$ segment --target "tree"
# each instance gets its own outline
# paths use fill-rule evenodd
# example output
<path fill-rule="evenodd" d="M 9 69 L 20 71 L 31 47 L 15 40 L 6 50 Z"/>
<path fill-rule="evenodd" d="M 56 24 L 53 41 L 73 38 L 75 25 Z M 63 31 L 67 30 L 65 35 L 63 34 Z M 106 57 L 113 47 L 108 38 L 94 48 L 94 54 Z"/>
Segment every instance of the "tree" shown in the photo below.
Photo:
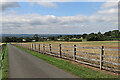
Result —
<path fill-rule="evenodd" d="M 119 38 L 119 30 L 113 30 L 111 33 L 111 37 L 114 38 Z"/>
<path fill-rule="evenodd" d="M 96 37 L 97 41 L 103 41 L 104 40 L 103 35 L 100 31 L 99 33 L 98 31 L 97 38 Z"/>
<path fill-rule="evenodd" d="M 33 37 L 33 38 L 35 41 L 39 41 L 39 37 L 38 34 L 35 34 Z"/>
<path fill-rule="evenodd" d="M 104 35 L 107 36 L 111 36 L 111 31 L 107 32 L 105 32 Z"/>
<path fill-rule="evenodd" d="M 85 33 L 81 36 L 85 39 L 87 36 L 87 34 Z"/>
<path fill-rule="evenodd" d="M 25 38 L 26 42 L 31 42 L 31 39 L 28 37 Z"/>
<path fill-rule="evenodd" d="M 11 42 L 11 39 L 9 37 L 5 37 L 2 41 L 3 42 Z"/>
<path fill-rule="evenodd" d="M 97 41 L 98 37 L 97 39 L 97 34 L 93 33 L 92 33 L 87 36 L 86 37 L 87 41 Z"/>
<path fill-rule="evenodd" d="M 12 37 L 11 40 L 13 42 L 17 42 L 18 41 L 17 37 Z"/>
<path fill-rule="evenodd" d="M 22 42 L 23 38 L 24 37 L 20 37 L 20 39 L 19 37 L 17 42 Z"/>
<path fill-rule="evenodd" d="M 56 41 L 57 39 L 57 37 L 53 37 L 55 36 L 48 38 L 53 41 Z"/>

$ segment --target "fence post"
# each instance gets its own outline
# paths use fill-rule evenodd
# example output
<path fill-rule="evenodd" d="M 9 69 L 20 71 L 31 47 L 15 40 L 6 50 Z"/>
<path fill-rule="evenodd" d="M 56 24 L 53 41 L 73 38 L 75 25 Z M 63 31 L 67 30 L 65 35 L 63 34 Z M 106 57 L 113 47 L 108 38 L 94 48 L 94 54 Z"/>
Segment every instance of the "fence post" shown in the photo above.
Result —
<path fill-rule="evenodd" d="M 31 45 L 29 43 L 29 50 L 31 50 Z"/>
<path fill-rule="evenodd" d="M 49 44 L 50 52 L 51 53 L 52 52 L 51 45 L 52 44 Z"/>
<path fill-rule="evenodd" d="M 25 50 L 27 48 L 25 43 Z"/>
<path fill-rule="evenodd" d="M 29 50 L 31 50 L 31 45 L 29 43 Z"/>
<path fill-rule="evenodd" d="M 27 49 L 27 44 L 25 44 L 25 49 Z"/>
<path fill-rule="evenodd" d="M 76 45 L 74 45 L 74 59 L 76 62 Z"/>
<path fill-rule="evenodd" d="M 26 44 L 26 48 L 28 49 L 28 44 Z"/>
<path fill-rule="evenodd" d="M 40 51 L 40 43 L 39 45 L 39 53 Z"/>
<path fill-rule="evenodd" d="M 26 45 L 26 50 L 27 48 L 27 43 Z"/>
<path fill-rule="evenodd" d="M 32 45 L 32 52 L 33 50 L 33 43 Z"/>
<path fill-rule="evenodd" d="M 28 48 L 28 43 L 27 45 L 27 50 Z"/>
<path fill-rule="evenodd" d="M 28 49 L 28 45 L 26 43 L 26 49 Z"/>
<path fill-rule="evenodd" d="M 100 59 L 100 70 L 102 70 L 103 62 L 102 63 L 103 59 L 104 51 L 104 46 L 101 47 Z"/>
<path fill-rule="evenodd" d="M 61 44 L 59 44 L 60 54 L 60 58 L 62 58 L 62 53 L 61 48 Z"/>
<path fill-rule="evenodd" d="M 45 52 L 45 44 L 43 44 L 43 52 Z"/>
<path fill-rule="evenodd" d="M 28 43 L 28 49 L 29 51 L 29 47 L 30 47 Z"/>
<path fill-rule="evenodd" d="M 27 49 L 27 45 L 26 47 L 27 44 L 25 44 L 25 49 Z"/>
<path fill-rule="evenodd" d="M 35 45 L 35 52 L 36 50 L 36 43 Z"/>
<path fill-rule="evenodd" d="M 26 48 L 25 45 L 25 43 L 23 47 Z"/>

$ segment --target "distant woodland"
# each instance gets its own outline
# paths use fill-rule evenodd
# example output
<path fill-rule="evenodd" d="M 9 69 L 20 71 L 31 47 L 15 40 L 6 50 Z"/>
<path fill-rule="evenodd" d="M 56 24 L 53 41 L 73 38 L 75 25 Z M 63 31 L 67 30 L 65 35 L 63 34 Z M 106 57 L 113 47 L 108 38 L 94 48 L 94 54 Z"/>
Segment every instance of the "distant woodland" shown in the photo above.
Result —
<path fill-rule="evenodd" d="M 112 30 L 114 31 L 109 31 L 102 34 L 101 32 L 95 33 L 86 34 L 86 33 L 78 35 L 79 34 L 73 35 L 62 35 L 50 37 L 39 37 L 38 33 L 37 35 L 36 33 L 32 38 L 30 37 L 24 37 L 26 38 L 20 37 L 4 37 L 2 40 L 2 42 L 33 42 L 48 41 L 71 41 L 75 42 L 86 41 L 107 41 L 116 40 L 120 40 L 120 31 L 118 30 Z"/>

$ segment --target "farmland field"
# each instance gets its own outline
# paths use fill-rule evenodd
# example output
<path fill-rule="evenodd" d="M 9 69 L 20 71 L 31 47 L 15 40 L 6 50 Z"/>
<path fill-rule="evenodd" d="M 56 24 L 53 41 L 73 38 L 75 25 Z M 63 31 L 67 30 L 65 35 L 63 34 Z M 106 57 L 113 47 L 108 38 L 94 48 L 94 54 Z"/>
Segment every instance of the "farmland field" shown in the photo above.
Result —
<path fill-rule="evenodd" d="M 44 42 L 35 42 L 33 43 L 38 43 L 51 44 L 57 44 L 70 45 L 76 45 L 74 44 L 78 45 L 90 47 L 96 47 L 105 46 L 105 48 L 118 48 L 118 43 L 120 43 L 120 41 L 93 41 L 79 42 L 69 42 L 55 41 L 48 41 Z"/>
<path fill-rule="evenodd" d="M 52 45 L 51 52 L 55 54 L 56 55 L 60 54 L 59 53 L 59 44 L 63 45 L 62 46 L 62 56 L 65 57 L 72 59 L 73 59 L 74 51 L 74 46 L 75 44 L 77 48 L 76 49 L 77 60 L 90 63 L 99 65 L 99 64 L 101 49 L 100 50 L 101 46 L 104 46 L 104 49 L 112 49 L 110 50 L 105 50 L 103 56 L 104 56 L 103 63 L 104 61 L 103 66 L 104 66 L 108 68 L 112 68 L 111 69 L 113 68 L 118 70 L 119 64 L 118 66 L 118 61 L 119 57 L 118 50 L 114 50 L 114 49 L 118 49 L 119 47 L 119 42 L 117 41 L 96 41 L 80 42 L 66 42 L 50 41 L 48 42 L 31 42 L 34 44 L 36 44 L 36 49 L 38 52 L 38 47 L 39 45 L 37 44 L 40 44 L 40 49 L 41 51 L 45 50 L 43 49 L 43 44 L 45 45 L 45 49 L 46 52 L 50 52 L 49 44 L 51 44 Z M 24 43 L 25 44 L 30 44 L 25 46 L 27 46 L 31 47 L 31 43 Z M 33 45 L 33 49 L 35 49 L 35 45 Z M 96 49 L 93 49 L 94 48 Z"/>

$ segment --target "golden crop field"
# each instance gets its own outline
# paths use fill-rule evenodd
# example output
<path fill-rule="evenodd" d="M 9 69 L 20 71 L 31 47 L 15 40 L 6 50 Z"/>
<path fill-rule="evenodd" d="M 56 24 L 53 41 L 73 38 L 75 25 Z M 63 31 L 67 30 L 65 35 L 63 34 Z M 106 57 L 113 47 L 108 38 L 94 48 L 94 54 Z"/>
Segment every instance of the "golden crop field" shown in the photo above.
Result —
<path fill-rule="evenodd" d="M 119 42 L 117 41 L 94 41 L 78 42 L 66 42 L 51 41 L 47 42 L 40 42 L 24 43 L 27 44 L 36 44 L 36 50 L 38 50 L 38 44 L 40 44 L 40 50 L 43 51 L 43 43 L 45 46 L 45 50 L 46 52 L 50 52 L 50 49 L 49 44 L 53 45 L 51 46 L 51 52 L 54 54 L 59 55 L 59 44 L 63 45 L 62 46 L 62 56 L 65 57 L 72 59 L 73 59 L 74 53 L 74 46 L 75 44 L 77 48 L 76 49 L 77 60 L 84 62 L 86 62 L 99 65 L 100 61 L 99 63 L 100 57 L 101 49 L 97 49 L 97 48 L 101 48 L 101 46 L 104 46 L 104 49 L 117 49 L 119 48 Z M 118 59 L 119 61 L 118 55 L 119 57 L 119 52 L 115 50 L 116 51 L 112 50 L 105 50 L 104 53 L 103 57 L 104 56 L 107 56 L 103 58 L 103 62 L 104 61 L 108 61 L 107 63 L 105 62 L 103 64 L 103 66 L 110 68 L 118 69 L 119 66 L 113 63 L 117 63 L 118 65 Z M 91 49 L 91 47 L 95 48 L 96 49 Z M 86 48 L 80 48 L 82 47 L 88 47 Z M 35 47 L 35 45 L 32 46 Z M 30 46 L 31 48 L 31 45 Z"/>

